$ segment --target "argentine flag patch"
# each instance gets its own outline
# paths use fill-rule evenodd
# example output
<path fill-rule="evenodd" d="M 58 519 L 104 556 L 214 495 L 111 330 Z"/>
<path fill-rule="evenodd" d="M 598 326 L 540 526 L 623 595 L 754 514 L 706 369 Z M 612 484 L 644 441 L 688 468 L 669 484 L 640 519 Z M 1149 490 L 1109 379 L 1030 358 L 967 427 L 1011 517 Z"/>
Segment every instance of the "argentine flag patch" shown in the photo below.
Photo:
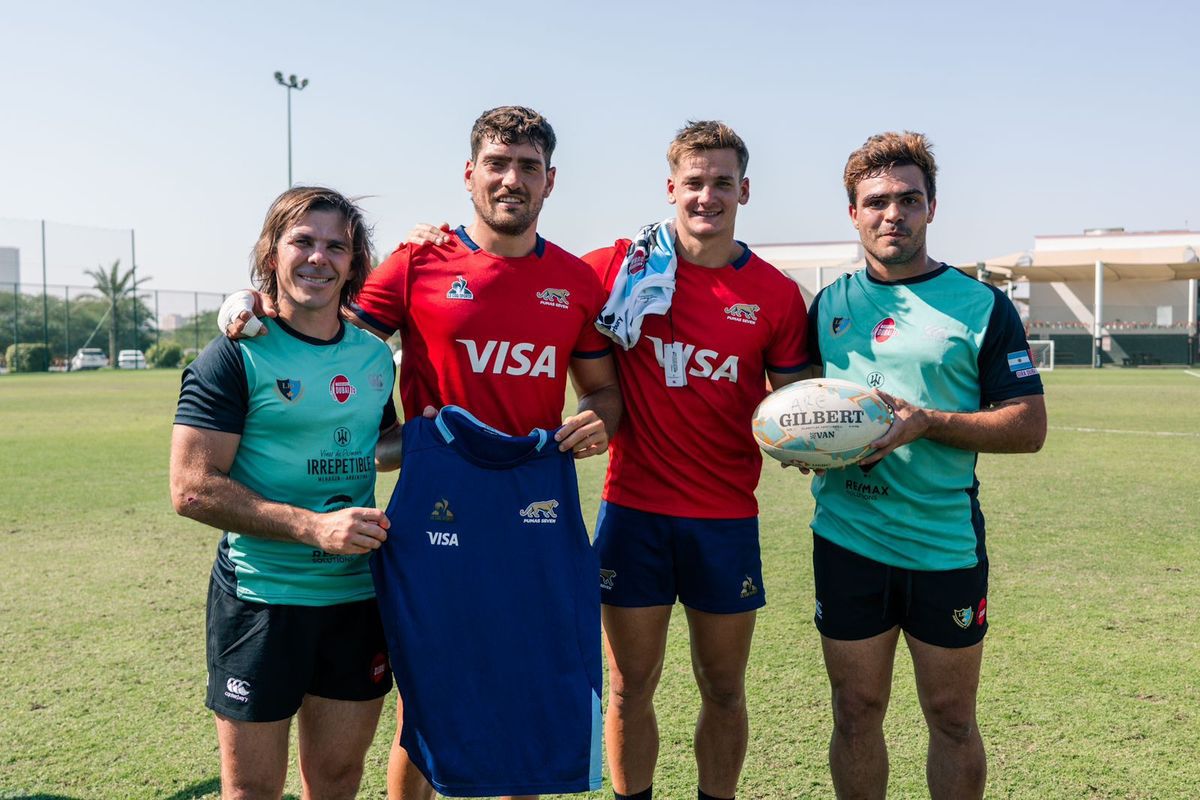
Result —
<path fill-rule="evenodd" d="M 1017 378 L 1024 378 L 1033 375 L 1039 374 L 1037 369 L 1033 364 L 1031 351 L 1025 350 L 1007 354 L 1007 360 L 1010 371 L 1014 373 Z"/>

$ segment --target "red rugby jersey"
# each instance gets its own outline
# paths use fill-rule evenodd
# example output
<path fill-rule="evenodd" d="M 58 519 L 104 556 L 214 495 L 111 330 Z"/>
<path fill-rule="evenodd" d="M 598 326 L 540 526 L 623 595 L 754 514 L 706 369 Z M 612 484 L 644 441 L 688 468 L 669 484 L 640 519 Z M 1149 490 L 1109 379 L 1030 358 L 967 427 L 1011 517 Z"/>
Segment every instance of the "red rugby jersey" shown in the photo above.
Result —
<path fill-rule="evenodd" d="M 445 246 L 403 244 L 370 275 L 353 311 L 368 324 L 386 332 L 400 331 L 403 355 L 398 384 L 406 418 L 419 415 L 424 406 L 460 405 L 494 428 L 520 436 L 535 427 L 554 428 L 561 423 L 570 357 L 600 357 L 610 352 L 610 343 L 592 324 L 607 297 L 596 274 L 584 262 L 538 236 L 535 252 L 520 258 L 501 257 L 480 249 L 460 226 Z"/>
<path fill-rule="evenodd" d="M 614 346 L 625 413 L 610 448 L 610 462 L 603 498 L 634 509 L 677 516 L 711 518 L 749 517 L 758 513 L 754 495 L 761 469 L 761 456 L 751 434 L 752 411 L 767 393 L 765 371 L 792 372 L 806 368 L 806 308 L 797 284 L 747 248 L 736 262 L 721 268 L 707 268 L 679 260 L 670 313 L 644 317 L 638 342 L 630 351 Z M 619 239 L 613 247 L 596 250 L 584 256 L 610 290 L 630 242 Z M 685 387 L 667 387 L 662 362 L 662 349 L 673 342 L 683 343 L 687 376 Z"/>

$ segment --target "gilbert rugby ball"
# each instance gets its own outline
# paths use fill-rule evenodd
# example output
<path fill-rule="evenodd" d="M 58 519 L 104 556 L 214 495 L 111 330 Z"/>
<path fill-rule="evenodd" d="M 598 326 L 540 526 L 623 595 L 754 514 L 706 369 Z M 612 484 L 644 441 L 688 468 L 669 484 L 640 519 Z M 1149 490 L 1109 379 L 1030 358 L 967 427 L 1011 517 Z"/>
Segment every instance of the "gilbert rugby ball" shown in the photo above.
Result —
<path fill-rule="evenodd" d="M 855 463 L 873 452 L 869 445 L 888 431 L 894 419 L 893 410 L 872 390 L 844 380 L 820 378 L 791 383 L 769 394 L 758 406 L 753 417 L 753 435 L 763 451 L 781 462 L 822 469 L 841 468 Z"/>

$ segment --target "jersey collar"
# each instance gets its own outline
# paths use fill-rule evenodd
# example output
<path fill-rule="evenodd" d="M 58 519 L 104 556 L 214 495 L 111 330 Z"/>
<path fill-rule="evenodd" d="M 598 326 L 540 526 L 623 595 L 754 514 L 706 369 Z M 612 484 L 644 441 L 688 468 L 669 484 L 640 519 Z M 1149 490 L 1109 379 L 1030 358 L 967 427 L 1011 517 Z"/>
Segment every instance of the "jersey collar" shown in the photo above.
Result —
<path fill-rule="evenodd" d="M 454 232 L 467 248 L 473 252 L 482 251 L 482 248 L 470 238 L 464 225 L 459 225 Z M 545 241 L 539 234 L 535 234 L 536 236 L 535 247 L 532 254 L 538 258 L 543 256 L 545 249 Z"/>
<path fill-rule="evenodd" d="M 940 266 L 934 270 L 917 276 L 891 281 L 885 281 L 877 278 L 864 266 L 863 270 L 869 282 L 875 284 L 888 286 L 895 285 L 910 285 L 924 282 L 936 278 L 951 268 L 945 263 L 940 261 Z"/>
<path fill-rule="evenodd" d="M 336 335 L 330 339 L 321 339 L 309 336 L 298 331 L 291 327 L 282 319 L 277 317 L 272 320 L 279 326 L 282 331 L 295 338 L 306 343 L 321 346 L 326 346 L 338 344 L 344 338 L 345 332 L 345 324 L 344 320 L 339 319 L 339 327 Z"/>

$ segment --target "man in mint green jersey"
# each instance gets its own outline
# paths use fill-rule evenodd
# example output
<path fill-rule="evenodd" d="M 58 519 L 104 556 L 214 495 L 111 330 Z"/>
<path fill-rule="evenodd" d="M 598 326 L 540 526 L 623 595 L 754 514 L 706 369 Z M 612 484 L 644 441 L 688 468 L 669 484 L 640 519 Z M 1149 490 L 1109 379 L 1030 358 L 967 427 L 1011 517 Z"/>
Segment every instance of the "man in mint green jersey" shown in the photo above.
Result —
<path fill-rule="evenodd" d="M 813 477 L 815 614 L 832 691 L 834 726 L 830 748 L 831 773 L 838 798 L 884 798 L 889 767 L 882 725 L 888 703 L 896 647 L 902 631 L 913 659 L 918 694 L 929 731 L 927 781 L 932 798 L 979 798 L 984 794 L 986 760 L 975 712 L 983 639 L 987 629 L 987 560 L 975 469 L 978 453 L 1037 452 L 1047 429 L 1042 387 L 1018 314 L 1005 295 L 926 255 L 926 227 L 934 219 L 936 166 L 926 137 L 913 133 L 875 135 L 849 157 L 844 176 L 850 216 L 866 252 L 866 267 L 821 290 L 809 313 L 810 360 L 830 376 L 875 388 L 895 409 L 896 421 L 868 459 L 843 470 L 826 471 Z"/>
<path fill-rule="evenodd" d="M 171 492 L 176 512 L 223 530 L 210 582 L 207 612 L 208 707 L 216 714 L 223 798 L 280 798 L 285 783 L 291 717 L 299 717 L 299 758 L 304 797 L 354 798 L 391 677 L 367 557 L 386 538 L 387 518 L 373 506 L 376 468 L 398 467 L 400 435 L 391 394 L 395 370 L 388 347 L 375 337 L 343 322 L 338 310 L 353 300 L 371 268 L 369 233 L 358 207 L 338 193 L 316 186 L 285 191 L 269 209 L 255 252 L 252 273 L 258 287 L 274 300 L 279 317 L 265 321 L 273 335 L 237 341 L 219 337 L 185 370 L 172 439 Z"/>

